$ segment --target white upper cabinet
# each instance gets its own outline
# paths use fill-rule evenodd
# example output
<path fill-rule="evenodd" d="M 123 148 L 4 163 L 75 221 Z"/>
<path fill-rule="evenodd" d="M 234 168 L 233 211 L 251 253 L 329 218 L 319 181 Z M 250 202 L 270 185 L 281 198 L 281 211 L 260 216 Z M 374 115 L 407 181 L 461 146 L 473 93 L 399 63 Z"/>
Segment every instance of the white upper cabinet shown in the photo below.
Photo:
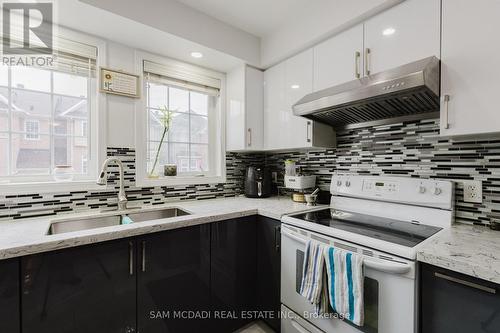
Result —
<path fill-rule="evenodd" d="M 286 138 L 284 135 L 287 129 L 281 124 L 285 124 L 286 105 L 285 92 L 285 63 L 283 62 L 268 69 L 264 72 L 264 140 L 266 149 L 279 149 L 286 146 Z"/>
<path fill-rule="evenodd" d="M 360 24 L 335 36 L 320 44 L 314 47 L 314 77 L 313 90 L 317 91 L 359 78 L 363 75 L 363 25 Z"/>
<path fill-rule="evenodd" d="M 286 125 L 290 130 L 283 133 L 286 137 L 286 146 L 283 148 L 304 147 L 312 146 L 311 142 L 312 122 L 302 117 L 293 115 L 292 106 L 299 100 L 307 94 L 312 93 L 313 77 L 313 50 L 309 49 L 285 61 L 285 92 L 286 108 L 284 117 Z"/>
<path fill-rule="evenodd" d="M 364 43 L 365 75 L 373 74 L 431 56 L 440 57 L 440 0 L 407 0 L 397 5 L 365 22 L 365 38 Z M 463 13 L 469 17 L 462 23 L 469 27 L 470 21 L 474 16 Z"/>
<path fill-rule="evenodd" d="M 264 113 L 263 109 L 264 105 L 264 88 L 263 86 L 264 74 L 261 70 L 246 66 L 245 94 L 246 108 L 246 135 L 245 135 L 247 147 L 251 150 L 260 150 L 264 149 Z"/>
<path fill-rule="evenodd" d="M 365 76 L 396 67 L 431 56 L 440 57 L 440 0 L 407 0 L 368 20 L 341 33 L 314 47 L 314 75 L 313 90 L 317 91 L 350 81 Z"/>
<path fill-rule="evenodd" d="M 319 124 L 293 114 L 292 106 L 305 95 L 312 92 L 313 78 L 313 50 L 309 49 L 265 71 L 264 76 L 264 125 L 265 129 L 264 136 L 266 150 L 276 150 L 297 149 L 319 147 L 335 147 L 335 133 L 330 126 Z"/>
<path fill-rule="evenodd" d="M 462 135 L 500 132 L 500 114 L 497 97 L 500 90 L 500 83 L 496 80 L 500 75 L 500 67 L 498 63 L 498 59 L 500 52 L 500 44 L 497 37 L 500 30 L 500 0 L 483 0 L 479 2 L 467 0 L 443 0 L 442 27 L 442 40 L 441 91 L 442 100 L 441 109 L 441 135 Z"/>
<path fill-rule="evenodd" d="M 263 72 L 248 66 L 241 66 L 232 71 L 227 74 L 227 94 L 226 139 L 226 151 L 250 151 L 261 150 L 264 148 L 263 91 Z"/>

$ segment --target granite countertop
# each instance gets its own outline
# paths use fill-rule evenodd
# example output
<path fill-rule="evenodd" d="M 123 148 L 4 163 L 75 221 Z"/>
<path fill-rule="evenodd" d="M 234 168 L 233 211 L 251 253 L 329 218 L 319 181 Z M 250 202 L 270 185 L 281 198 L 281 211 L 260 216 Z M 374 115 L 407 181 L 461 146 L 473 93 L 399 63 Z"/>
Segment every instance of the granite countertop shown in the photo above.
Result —
<path fill-rule="evenodd" d="M 312 208 L 300 203 L 295 203 L 287 197 L 276 197 L 264 199 L 253 199 L 243 197 L 174 202 L 161 205 L 142 207 L 146 210 L 173 207 L 184 209 L 192 214 L 190 215 L 129 224 L 77 231 L 54 235 L 46 235 L 51 222 L 83 217 L 117 215 L 116 211 L 102 213 L 95 211 L 38 218 L 0 222 L 0 260 L 10 258 L 122 238 L 131 237 L 166 230 L 259 214 L 274 219 L 280 219 L 282 215 L 308 210 Z M 426 263 L 500 284 L 500 232 L 485 227 L 460 224 L 455 224 L 450 229 L 444 230 L 424 244 L 417 250 L 417 260 Z M 130 210 L 131 213 L 139 210 Z"/>
<path fill-rule="evenodd" d="M 143 222 L 84 230 L 53 235 L 46 235 L 51 222 L 83 217 L 91 217 L 116 215 L 117 211 L 101 213 L 97 211 L 37 218 L 0 222 L 0 260 L 43 252 L 100 242 L 110 240 L 129 237 L 182 227 L 207 223 L 257 214 L 279 220 L 282 215 L 303 211 L 313 208 L 300 203 L 296 203 L 287 197 L 276 197 L 264 199 L 253 199 L 241 197 L 230 198 L 173 202 L 160 205 L 142 207 L 146 210 L 175 207 L 188 211 L 191 215 L 182 216 Z M 131 214 L 140 210 L 130 210 Z"/>
<path fill-rule="evenodd" d="M 483 226 L 475 226 L 463 224 L 456 224 L 447 230 L 443 230 L 434 238 L 420 248 L 417 253 L 417 260 L 426 263 L 485 280 L 500 284 L 500 231 L 495 231 Z"/>

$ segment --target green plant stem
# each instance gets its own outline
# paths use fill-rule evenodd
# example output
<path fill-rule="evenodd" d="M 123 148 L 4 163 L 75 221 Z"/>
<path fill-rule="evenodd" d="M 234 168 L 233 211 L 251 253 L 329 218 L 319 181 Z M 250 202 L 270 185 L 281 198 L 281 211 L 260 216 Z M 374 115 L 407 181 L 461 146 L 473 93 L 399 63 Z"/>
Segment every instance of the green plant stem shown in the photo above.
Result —
<path fill-rule="evenodd" d="M 153 175 L 154 171 L 158 161 L 159 157 L 159 156 L 161 149 L 165 136 L 168 131 L 166 127 L 164 127 L 164 129 L 160 142 L 159 147 L 158 147 L 154 163 L 151 170 L 150 175 Z"/>

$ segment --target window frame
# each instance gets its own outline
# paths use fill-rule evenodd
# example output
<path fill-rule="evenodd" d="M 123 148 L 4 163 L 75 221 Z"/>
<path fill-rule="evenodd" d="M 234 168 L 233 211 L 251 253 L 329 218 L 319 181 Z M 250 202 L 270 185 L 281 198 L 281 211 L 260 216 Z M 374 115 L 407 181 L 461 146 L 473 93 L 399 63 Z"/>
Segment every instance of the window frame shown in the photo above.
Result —
<path fill-rule="evenodd" d="M 88 120 L 82 120 L 80 124 L 81 134 L 82 137 L 87 137 L 88 135 Z"/>
<path fill-rule="evenodd" d="M 160 177 L 155 179 L 147 177 L 147 165 L 148 153 L 147 149 L 148 143 L 148 121 L 147 96 L 146 87 L 147 81 L 143 74 L 141 88 L 141 98 L 137 99 L 135 104 L 136 126 L 135 136 L 136 150 L 136 186 L 144 187 L 151 186 L 168 186 L 183 185 L 224 183 L 226 179 L 225 150 L 225 74 L 209 70 L 165 57 L 163 57 L 140 51 L 135 51 L 136 72 L 144 74 L 143 62 L 144 60 L 167 66 L 172 65 L 177 65 L 187 69 L 198 75 L 206 75 L 220 80 L 221 85 L 218 100 L 213 117 L 209 117 L 209 136 L 213 136 L 213 143 L 210 144 L 211 140 L 209 137 L 209 154 L 211 157 L 210 165 L 213 169 L 207 175 L 199 172 L 190 172 L 184 173 L 175 177 Z"/>
<path fill-rule="evenodd" d="M 106 60 L 106 42 L 102 39 L 98 38 L 66 28 L 58 26 L 56 30 L 58 37 L 76 41 L 80 43 L 91 45 L 96 47 L 98 51 L 96 61 L 96 77 L 92 85 L 92 96 L 86 97 L 91 99 L 91 113 L 88 125 L 91 133 L 89 138 L 90 150 L 90 154 L 88 157 L 88 168 L 93 171 L 87 178 L 74 180 L 70 182 L 59 182 L 50 177 L 44 176 L 23 176 L 0 179 L 0 193 L 7 195 L 11 195 L 41 193 L 52 193 L 82 190 L 96 190 L 102 188 L 95 182 L 94 177 L 98 174 L 100 166 L 106 157 L 106 140 L 107 96 L 99 91 L 98 82 L 98 68 L 107 65 Z"/>
<path fill-rule="evenodd" d="M 88 171 L 88 158 L 87 153 L 84 153 L 81 157 L 81 168 L 82 170 L 87 169 Z"/>
<path fill-rule="evenodd" d="M 214 149 L 217 143 L 213 136 L 208 135 L 208 142 L 197 142 L 191 140 L 191 127 L 188 130 L 188 135 L 189 139 L 180 141 L 170 140 L 170 132 L 166 138 L 163 145 L 167 145 L 167 149 L 170 153 L 170 148 L 169 144 L 178 144 L 187 145 L 189 153 L 184 160 L 188 160 L 187 167 L 188 171 L 180 171 L 178 166 L 177 172 L 180 177 L 190 177 L 188 176 L 205 177 L 210 176 L 211 170 L 215 169 L 215 164 L 212 158 L 209 161 L 208 165 L 209 171 L 199 171 L 191 170 L 192 166 L 191 164 L 193 155 L 191 157 L 192 146 L 206 146 L 208 149 L 208 155 L 212 156 L 216 155 Z M 206 115 L 204 115 L 183 111 L 171 111 L 174 114 L 187 116 L 189 125 L 190 127 L 194 118 L 206 118 L 209 131 L 213 121 L 212 117 L 216 116 L 217 111 L 211 108 L 209 103 Z M 191 100 L 191 93 L 200 93 L 200 92 L 162 82 L 158 80 L 151 80 L 145 79 L 144 86 L 147 91 L 148 87 L 148 83 L 150 83 L 170 89 L 170 88 L 188 91 L 188 104 L 190 110 Z M 149 91 L 145 92 L 146 104 L 146 111 L 148 119 L 148 124 L 150 124 L 151 111 L 159 109 L 154 106 L 148 105 Z M 152 140 L 148 136 L 147 144 L 149 150 L 151 143 L 160 143 L 156 140 Z M 168 89 L 167 93 L 167 103 L 170 104 L 170 93 Z M 146 134 L 149 135 L 150 128 Z"/>
<path fill-rule="evenodd" d="M 40 121 L 35 119 L 25 119 L 24 122 L 24 140 L 33 141 L 40 141 Z M 36 124 L 36 132 L 32 131 L 28 131 L 28 125 L 29 123 L 34 124 Z"/>

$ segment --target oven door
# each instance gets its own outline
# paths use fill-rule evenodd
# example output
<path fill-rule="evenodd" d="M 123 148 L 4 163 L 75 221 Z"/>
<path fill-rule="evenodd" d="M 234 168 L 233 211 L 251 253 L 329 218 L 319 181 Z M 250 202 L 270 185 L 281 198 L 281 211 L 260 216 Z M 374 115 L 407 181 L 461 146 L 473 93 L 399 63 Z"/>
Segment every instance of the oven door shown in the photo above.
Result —
<path fill-rule="evenodd" d="M 409 333 L 416 332 L 415 307 L 415 263 L 404 259 L 395 258 L 383 253 L 319 234 L 283 224 L 282 229 L 281 276 L 281 300 L 283 304 L 325 332 L 348 333 Z M 348 322 L 333 318 L 321 318 L 314 315 L 314 307 L 303 297 L 299 293 L 302 275 L 305 245 L 308 239 L 313 239 L 340 248 L 363 255 L 365 264 L 364 270 L 365 276 L 364 286 L 365 322 L 363 327 L 356 326 Z"/>

